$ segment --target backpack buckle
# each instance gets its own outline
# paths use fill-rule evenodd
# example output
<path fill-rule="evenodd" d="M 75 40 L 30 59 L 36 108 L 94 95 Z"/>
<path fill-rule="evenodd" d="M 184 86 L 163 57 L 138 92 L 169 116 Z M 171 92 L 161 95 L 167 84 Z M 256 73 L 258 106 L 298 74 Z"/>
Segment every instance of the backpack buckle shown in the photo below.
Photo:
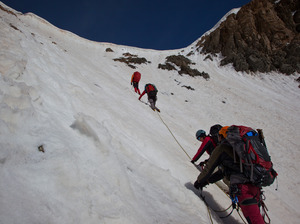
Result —
<path fill-rule="evenodd" d="M 255 136 L 259 135 L 258 134 L 258 133 L 254 131 L 250 131 L 245 134 L 250 137 Z"/>

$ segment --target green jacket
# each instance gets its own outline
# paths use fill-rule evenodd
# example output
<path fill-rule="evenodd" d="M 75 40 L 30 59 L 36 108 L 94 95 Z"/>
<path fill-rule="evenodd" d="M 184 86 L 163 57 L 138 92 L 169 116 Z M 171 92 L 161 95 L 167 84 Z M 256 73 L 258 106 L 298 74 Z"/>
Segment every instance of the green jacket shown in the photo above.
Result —
<path fill-rule="evenodd" d="M 233 149 L 231 145 L 224 139 L 223 139 L 219 145 L 215 148 L 210 157 L 203 171 L 199 175 L 197 179 L 199 183 L 213 183 L 224 178 L 225 177 L 229 180 L 231 184 L 245 183 L 249 181 L 244 175 L 245 174 L 240 173 L 240 169 L 239 162 L 235 163 L 233 158 Z M 219 166 L 219 171 L 213 174 L 214 169 Z"/>

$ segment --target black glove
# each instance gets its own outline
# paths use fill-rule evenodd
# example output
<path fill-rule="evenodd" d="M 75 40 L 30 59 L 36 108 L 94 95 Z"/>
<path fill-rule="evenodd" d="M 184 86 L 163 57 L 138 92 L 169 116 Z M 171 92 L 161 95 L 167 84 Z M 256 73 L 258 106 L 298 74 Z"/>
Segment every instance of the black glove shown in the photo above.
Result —
<path fill-rule="evenodd" d="M 208 158 L 207 160 L 200 162 L 199 165 L 202 166 L 206 165 L 207 161 L 208 163 Z"/>
<path fill-rule="evenodd" d="M 194 187 L 199 190 L 199 189 L 203 190 L 201 189 L 206 186 L 208 183 L 207 182 L 201 183 L 197 182 L 199 181 L 197 179 L 194 184 Z"/>

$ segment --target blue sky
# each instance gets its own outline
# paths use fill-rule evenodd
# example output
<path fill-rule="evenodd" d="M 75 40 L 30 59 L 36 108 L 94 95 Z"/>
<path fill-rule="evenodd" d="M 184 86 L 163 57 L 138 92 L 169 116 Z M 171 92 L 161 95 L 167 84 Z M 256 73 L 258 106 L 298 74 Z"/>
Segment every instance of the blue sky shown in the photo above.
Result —
<path fill-rule="evenodd" d="M 100 42 L 106 42 L 123 45 L 150 49 L 163 50 L 179 49 L 189 45 L 210 29 L 231 9 L 240 7 L 251 1 L 249 0 L 71 0 L 54 0 L 50 1 L 32 0 L 2 0 L 3 3 L 12 8 L 23 13 L 31 12 L 45 19 L 52 24 L 62 29 L 67 30 L 87 39 Z"/>

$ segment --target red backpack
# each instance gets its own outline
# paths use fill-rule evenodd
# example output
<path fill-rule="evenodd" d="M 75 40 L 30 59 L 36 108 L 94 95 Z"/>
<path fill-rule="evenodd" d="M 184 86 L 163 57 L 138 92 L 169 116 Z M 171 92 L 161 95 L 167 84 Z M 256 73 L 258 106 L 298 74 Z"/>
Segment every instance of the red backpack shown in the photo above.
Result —
<path fill-rule="evenodd" d="M 133 81 L 135 82 L 139 82 L 141 78 L 141 74 L 138 72 L 134 72 L 133 76 L 134 74 Z"/>
<path fill-rule="evenodd" d="M 150 96 L 156 96 L 157 92 L 158 92 L 155 86 L 155 85 L 149 83 L 145 85 L 145 92 Z"/>
<path fill-rule="evenodd" d="M 227 136 L 226 138 L 233 148 L 234 152 L 234 157 L 237 153 L 240 159 L 240 171 L 255 185 L 259 187 L 263 187 L 271 185 L 274 181 L 278 174 L 273 168 L 273 164 L 265 144 L 262 133 L 260 134 L 250 127 L 232 125 L 227 130 Z"/>

